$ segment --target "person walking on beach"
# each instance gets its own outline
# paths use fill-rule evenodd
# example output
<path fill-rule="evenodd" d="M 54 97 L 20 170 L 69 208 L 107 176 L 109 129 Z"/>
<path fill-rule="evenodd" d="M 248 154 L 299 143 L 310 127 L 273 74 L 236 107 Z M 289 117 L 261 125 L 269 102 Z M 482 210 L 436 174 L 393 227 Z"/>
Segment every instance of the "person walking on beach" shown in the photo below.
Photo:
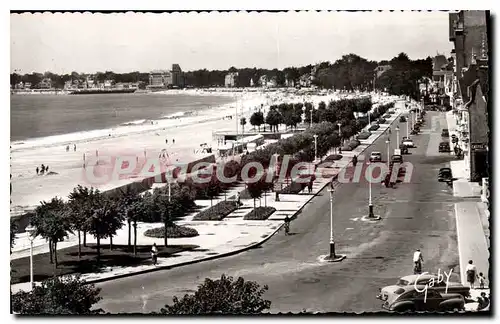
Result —
<path fill-rule="evenodd" d="M 45 167 L 43 163 L 41 166 L 40 174 L 44 174 L 45 170 Z"/>
<path fill-rule="evenodd" d="M 76 144 L 74 144 L 74 151 L 76 151 Z"/>
<path fill-rule="evenodd" d="M 469 283 L 470 289 L 474 289 L 474 285 L 477 274 L 477 269 L 472 260 L 469 260 L 466 269 L 467 282 Z"/>
<path fill-rule="evenodd" d="M 175 138 L 173 138 L 172 141 L 173 144 L 175 144 Z"/>
<path fill-rule="evenodd" d="M 69 145 L 67 145 L 66 148 L 66 152 L 70 151 L 69 150 Z"/>
<path fill-rule="evenodd" d="M 48 172 L 49 166 L 47 165 L 45 168 L 45 172 L 49 173 Z"/>
<path fill-rule="evenodd" d="M 156 244 L 157 243 L 154 243 L 151 250 L 151 255 L 153 264 L 156 265 L 157 263 L 157 258 L 158 250 Z"/>
<path fill-rule="evenodd" d="M 39 172 L 39 167 L 36 167 L 36 173 L 38 176 Z"/>
<path fill-rule="evenodd" d="M 168 139 L 167 140 L 166 138 L 165 143 L 168 144 Z"/>

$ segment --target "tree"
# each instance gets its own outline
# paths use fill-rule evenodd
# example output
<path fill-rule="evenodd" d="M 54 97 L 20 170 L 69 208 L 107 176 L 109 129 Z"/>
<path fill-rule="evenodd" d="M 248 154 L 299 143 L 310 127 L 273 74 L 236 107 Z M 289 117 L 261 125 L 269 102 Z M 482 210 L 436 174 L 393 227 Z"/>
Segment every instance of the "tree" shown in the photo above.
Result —
<path fill-rule="evenodd" d="M 93 235 L 97 241 L 97 260 L 100 261 L 100 240 L 110 237 L 110 245 L 112 248 L 112 235 L 116 234 L 117 230 L 122 227 L 122 223 L 123 219 L 120 214 L 116 201 L 113 200 L 102 194 L 98 194 L 92 202 L 92 208 L 93 212 L 88 222 L 89 233 Z"/>
<path fill-rule="evenodd" d="M 10 222 L 10 250 L 12 254 L 12 248 L 14 245 L 15 240 L 15 236 L 17 232 L 17 226 L 15 222 L 14 222 L 11 217 Z"/>
<path fill-rule="evenodd" d="M 69 219 L 72 230 L 76 230 L 78 237 L 78 258 L 82 257 L 81 256 L 81 232 L 83 232 L 84 238 L 84 246 L 86 246 L 86 233 L 88 229 L 88 225 L 87 220 L 91 217 L 93 212 L 92 207 L 92 201 L 99 192 L 97 189 L 85 187 L 79 185 L 73 189 L 73 191 L 68 195 L 69 203 L 68 203 L 70 211 Z"/>
<path fill-rule="evenodd" d="M 53 249 L 54 263 L 56 269 L 58 265 L 57 258 L 57 243 L 63 240 L 71 230 L 68 214 L 68 209 L 62 199 L 55 197 L 49 202 L 42 201 L 40 206 L 35 209 L 35 216 L 31 219 L 32 225 L 36 228 L 34 235 L 37 236 L 39 235 L 49 241 L 49 246 Z"/>
<path fill-rule="evenodd" d="M 134 234 L 133 249 L 134 256 L 137 256 L 137 223 L 138 221 L 146 219 L 151 210 L 150 206 L 144 198 L 139 195 L 137 200 L 134 200 L 128 207 L 128 217 L 132 222 L 133 230 Z"/>
<path fill-rule="evenodd" d="M 166 305 L 161 310 L 161 314 L 187 314 L 191 315 L 212 314 L 227 314 L 242 315 L 259 314 L 270 308 L 271 301 L 263 299 L 263 294 L 268 290 L 268 286 L 261 287 L 258 283 L 251 281 L 246 281 L 241 277 L 234 281 L 232 277 L 227 277 L 223 274 L 220 279 L 214 280 L 207 278 L 203 284 L 199 285 L 198 290 L 192 295 L 186 295 L 181 299 L 174 297 L 172 305 Z"/>
<path fill-rule="evenodd" d="M 124 219 L 126 219 L 128 226 L 128 250 L 131 246 L 131 225 L 133 221 L 136 216 L 132 213 L 131 207 L 135 202 L 141 198 L 137 189 L 132 189 L 136 187 L 127 186 L 125 191 L 121 192 L 119 199 L 119 207 Z"/>
<path fill-rule="evenodd" d="M 254 206 L 254 213 L 256 217 L 256 199 L 260 199 L 261 195 L 262 197 L 263 187 L 261 183 L 262 179 L 258 181 L 253 183 L 248 183 L 247 185 L 247 189 L 249 194 L 253 200 Z"/>
<path fill-rule="evenodd" d="M 25 315 L 36 315 L 40 314 L 55 315 L 89 315 L 103 313 L 102 309 L 92 309 L 93 305 L 102 299 L 99 295 L 101 289 L 96 287 L 92 284 L 88 284 L 77 276 L 71 276 L 64 278 L 60 277 L 56 277 L 43 281 L 41 286 L 35 286 L 32 291 L 28 292 L 21 291 L 12 295 L 12 309 L 14 313 Z"/>
<path fill-rule="evenodd" d="M 240 124 L 242 127 L 242 133 L 244 136 L 244 128 L 247 122 L 245 117 L 242 117 L 240 120 Z"/>
<path fill-rule="evenodd" d="M 260 131 L 260 127 L 264 122 L 264 116 L 262 112 L 258 111 L 253 113 L 250 118 L 250 124 L 253 126 L 257 126 L 258 128 L 259 133 Z"/>
<path fill-rule="evenodd" d="M 280 113 L 275 109 L 277 108 L 271 108 L 268 113 L 266 117 L 266 123 L 270 125 L 271 127 L 271 131 L 278 131 L 278 126 L 281 122 L 282 118 Z"/>

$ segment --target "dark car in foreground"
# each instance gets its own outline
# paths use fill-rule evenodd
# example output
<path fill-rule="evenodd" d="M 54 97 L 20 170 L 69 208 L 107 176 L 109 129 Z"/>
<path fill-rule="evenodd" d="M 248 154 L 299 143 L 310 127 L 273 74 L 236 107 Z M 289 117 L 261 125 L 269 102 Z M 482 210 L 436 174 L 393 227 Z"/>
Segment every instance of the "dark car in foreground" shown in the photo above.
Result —
<path fill-rule="evenodd" d="M 460 311 L 465 309 L 465 299 L 460 293 L 441 293 L 433 288 L 427 288 L 425 292 L 423 287 L 417 288 L 413 285 L 403 287 L 399 288 L 383 303 L 382 308 L 390 311 L 401 312 L 410 312 L 421 311 L 427 312 Z"/>
<path fill-rule="evenodd" d="M 441 137 L 449 137 L 449 133 L 448 129 L 443 129 L 441 133 Z"/>
<path fill-rule="evenodd" d="M 447 153 L 451 152 L 450 146 L 449 142 L 441 142 L 439 145 L 438 151 L 440 152 L 444 152 Z"/>

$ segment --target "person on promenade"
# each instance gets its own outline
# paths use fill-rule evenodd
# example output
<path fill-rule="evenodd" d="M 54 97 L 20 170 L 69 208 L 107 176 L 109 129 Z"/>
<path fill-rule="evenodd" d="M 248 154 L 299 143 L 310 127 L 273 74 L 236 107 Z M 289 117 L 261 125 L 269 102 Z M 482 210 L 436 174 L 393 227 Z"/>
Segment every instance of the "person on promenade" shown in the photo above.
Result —
<path fill-rule="evenodd" d="M 157 258 L 158 250 L 156 244 L 157 243 L 154 243 L 151 250 L 151 255 L 153 264 L 156 265 L 157 263 Z"/>
<path fill-rule="evenodd" d="M 423 257 L 421 252 L 420 249 L 416 249 L 416 250 L 414 253 L 413 259 L 414 265 L 414 274 L 420 274 L 422 270 Z"/>
<path fill-rule="evenodd" d="M 485 284 L 485 280 L 486 280 L 482 272 L 480 272 L 478 276 L 479 287 L 480 289 L 484 289 Z"/>
<path fill-rule="evenodd" d="M 352 163 L 355 168 L 357 164 L 357 162 L 358 160 L 356 155 L 354 155 L 352 159 Z"/>
<path fill-rule="evenodd" d="M 312 191 L 313 185 L 313 180 L 314 182 L 313 178 L 311 178 L 308 184 L 308 189 L 309 195 Z"/>
<path fill-rule="evenodd" d="M 287 214 L 284 220 L 285 224 L 285 235 L 289 235 L 290 225 L 290 221 L 291 221 L 288 215 Z"/>
<path fill-rule="evenodd" d="M 38 176 L 39 172 L 39 167 L 36 167 L 36 173 Z"/>
<path fill-rule="evenodd" d="M 44 174 L 45 170 L 45 167 L 43 163 L 41 166 L 40 174 Z"/>
<path fill-rule="evenodd" d="M 471 289 L 474 289 L 474 285 L 477 274 L 477 269 L 472 260 L 469 260 L 466 269 L 467 282 L 468 282 Z"/>

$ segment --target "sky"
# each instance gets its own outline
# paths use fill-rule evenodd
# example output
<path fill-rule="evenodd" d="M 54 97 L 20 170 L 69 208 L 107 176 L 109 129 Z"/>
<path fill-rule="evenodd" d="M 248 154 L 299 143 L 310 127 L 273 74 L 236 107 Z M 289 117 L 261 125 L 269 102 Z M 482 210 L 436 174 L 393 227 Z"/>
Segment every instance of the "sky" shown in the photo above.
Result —
<path fill-rule="evenodd" d="M 448 57 L 453 45 L 448 39 L 448 12 L 336 12 L 236 13 L 129 13 L 110 14 L 64 13 L 10 14 L 11 72 L 25 73 L 50 71 L 54 73 L 94 73 L 98 71 L 113 71 L 119 73 L 136 71 L 147 72 L 156 69 L 169 69 L 173 63 L 178 63 L 185 72 L 203 68 L 224 70 L 230 67 L 284 68 L 290 66 L 300 66 L 327 61 L 333 62 L 345 54 L 354 53 L 370 60 L 389 60 L 401 52 L 407 53 L 412 60 L 443 53 Z"/>

